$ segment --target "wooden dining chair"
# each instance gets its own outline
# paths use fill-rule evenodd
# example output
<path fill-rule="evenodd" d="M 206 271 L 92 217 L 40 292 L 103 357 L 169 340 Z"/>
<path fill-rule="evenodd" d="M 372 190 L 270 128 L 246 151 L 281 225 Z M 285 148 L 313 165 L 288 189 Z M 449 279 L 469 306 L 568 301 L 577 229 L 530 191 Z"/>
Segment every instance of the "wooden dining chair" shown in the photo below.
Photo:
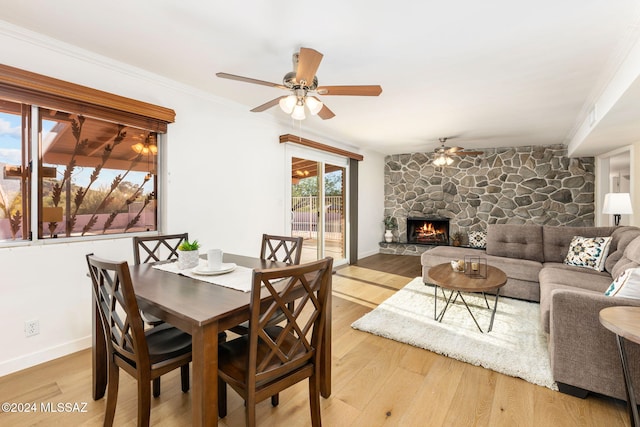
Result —
<path fill-rule="evenodd" d="M 262 239 L 260 258 L 273 261 L 280 261 L 288 264 L 297 265 L 300 263 L 302 251 L 303 241 L 303 237 L 294 237 L 263 234 Z"/>
<path fill-rule="evenodd" d="M 136 265 L 143 263 L 154 262 L 169 260 L 178 258 L 178 248 L 183 241 L 188 241 L 188 233 L 183 233 L 179 234 L 163 235 L 141 237 L 139 236 L 133 237 L 134 255 L 134 261 Z"/>
<path fill-rule="evenodd" d="M 151 391 L 151 382 L 162 375 L 180 367 L 182 391 L 186 393 L 189 389 L 189 363 L 192 359 L 191 348 L 191 336 L 168 324 L 164 324 L 145 330 L 131 280 L 129 268 L 127 262 L 114 262 L 102 259 L 90 254 L 86 256 L 92 282 L 93 296 L 101 319 L 107 350 L 108 384 L 104 426 L 113 426 L 119 385 L 119 372 L 121 368 L 136 379 L 138 386 L 138 426 L 148 426 L 150 419 Z"/>
<path fill-rule="evenodd" d="M 320 400 L 320 364 L 323 336 L 329 311 L 328 296 L 331 291 L 332 258 L 328 258 L 296 266 L 273 269 L 254 270 L 250 304 L 249 334 L 242 336 L 219 345 L 218 376 L 220 384 L 228 384 L 245 400 L 246 426 L 253 427 L 256 422 L 256 404 L 305 379 L 309 378 L 309 395 L 312 427 L 321 427 Z M 227 413 L 226 387 L 220 388 L 224 392 L 219 394 L 219 414 L 223 419 Z M 285 315 L 287 321 L 281 326 L 271 326 L 271 319 L 281 310 Z M 295 310 L 290 310 L 289 303 L 295 301 Z M 267 292 L 267 302 L 263 303 L 262 295 Z"/>
<path fill-rule="evenodd" d="M 161 235 L 141 237 L 137 236 L 133 236 L 133 244 L 134 262 L 137 266 L 142 263 L 157 262 L 170 260 L 178 258 L 178 248 L 183 241 L 188 241 L 188 233 Z M 144 322 L 151 326 L 157 326 L 164 323 L 162 320 L 148 313 L 141 311 L 142 318 Z M 153 381 L 153 393 L 154 397 L 160 396 L 161 381 L 159 377 Z"/>
<path fill-rule="evenodd" d="M 294 265 L 300 264 L 303 244 L 303 238 L 299 237 L 279 236 L 275 235 L 263 234 L 262 239 L 260 257 L 262 259 L 272 261 L 279 261 Z M 229 329 L 234 333 L 245 336 L 248 332 L 248 321 Z M 284 313 L 280 312 L 278 315 L 273 317 L 272 321 L 272 325 L 280 323 L 285 319 Z"/>
<path fill-rule="evenodd" d="M 142 237 L 137 236 L 133 237 L 133 243 L 134 263 L 137 265 L 144 263 L 166 261 L 178 258 L 178 248 L 183 241 L 188 241 L 188 233 L 182 233 L 180 234 L 162 235 Z M 142 312 L 142 317 L 145 322 L 153 327 L 163 323 L 163 321 L 147 313 Z"/>

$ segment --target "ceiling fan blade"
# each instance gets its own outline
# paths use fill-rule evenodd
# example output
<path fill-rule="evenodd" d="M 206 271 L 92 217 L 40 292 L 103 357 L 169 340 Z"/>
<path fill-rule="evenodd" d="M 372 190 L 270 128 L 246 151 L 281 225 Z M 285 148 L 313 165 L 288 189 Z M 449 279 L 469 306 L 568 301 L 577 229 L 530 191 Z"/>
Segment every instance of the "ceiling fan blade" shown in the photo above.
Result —
<path fill-rule="evenodd" d="M 484 154 L 484 152 L 480 151 L 460 151 L 456 152 L 453 152 L 448 154 L 460 156 L 473 155 L 477 155 Z"/>
<path fill-rule="evenodd" d="M 217 77 L 229 79 L 244 82 L 261 85 L 272 87 L 275 87 L 287 90 L 288 88 L 280 84 L 278 84 L 261 80 L 240 76 L 221 72 L 220 72 L 216 73 Z"/>
<path fill-rule="evenodd" d="M 322 86 L 317 88 L 317 93 L 321 95 L 340 95 L 363 96 L 378 96 L 381 94 L 382 90 L 381 86 L 377 85 L 362 85 L 358 86 Z"/>
<path fill-rule="evenodd" d="M 330 119 L 334 117 L 336 115 L 325 105 L 323 105 L 322 109 L 318 112 L 318 116 L 324 120 Z"/>
<path fill-rule="evenodd" d="M 266 110 L 278 104 L 280 100 L 281 99 L 287 97 L 285 96 L 281 96 L 265 103 L 250 110 L 252 112 L 261 112 Z"/>
<path fill-rule="evenodd" d="M 296 81 L 309 87 L 313 82 L 317 70 L 324 55 L 313 49 L 307 48 L 300 48 L 298 59 L 298 64 L 296 72 Z"/>
<path fill-rule="evenodd" d="M 464 148 L 462 147 L 449 147 L 451 148 L 447 148 L 446 150 L 449 154 L 453 154 L 460 151 L 464 150 Z"/>

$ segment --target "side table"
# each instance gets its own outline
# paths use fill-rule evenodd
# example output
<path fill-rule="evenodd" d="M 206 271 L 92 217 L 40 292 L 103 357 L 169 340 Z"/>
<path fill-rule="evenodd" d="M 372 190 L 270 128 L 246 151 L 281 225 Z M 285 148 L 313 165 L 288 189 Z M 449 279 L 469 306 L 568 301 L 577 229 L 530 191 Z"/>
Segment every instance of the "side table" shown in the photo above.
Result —
<path fill-rule="evenodd" d="M 627 398 L 627 405 L 630 421 L 632 427 L 640 427 L 640 420 L 634 391 L 626 354 L 623 338 L 635 343 L 640 344 L 640 307 L 634 307 L 616 306 L 602 309 L 599 314 L 600 323 L 606 328 L 616 334 L 616 339 L 621 360 Z"/>

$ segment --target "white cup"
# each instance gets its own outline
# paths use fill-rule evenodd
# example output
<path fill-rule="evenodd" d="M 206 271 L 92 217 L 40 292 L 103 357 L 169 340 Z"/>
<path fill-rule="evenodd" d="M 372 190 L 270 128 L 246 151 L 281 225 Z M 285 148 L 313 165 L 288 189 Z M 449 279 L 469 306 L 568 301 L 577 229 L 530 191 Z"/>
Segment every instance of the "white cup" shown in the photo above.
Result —
<path fill-rule="evenodd" d="M 211 270 L 220 270 L 222 265 L 223 253 L 221 249 L 210 249 L 207 253 L 207 258 L 208 268 Z"/>

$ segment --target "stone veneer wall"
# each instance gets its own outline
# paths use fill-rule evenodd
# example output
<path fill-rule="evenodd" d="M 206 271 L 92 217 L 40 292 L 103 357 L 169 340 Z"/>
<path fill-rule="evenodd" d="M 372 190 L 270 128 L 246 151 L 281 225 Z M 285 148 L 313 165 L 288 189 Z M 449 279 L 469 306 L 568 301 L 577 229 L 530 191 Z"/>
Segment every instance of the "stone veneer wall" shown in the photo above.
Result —
<path fill-rule="evenodd" d="M 479 149 L 485 153 L 477 156 L 454 156 L 454 162 L 451 166 L 437 167 L 432 164 L 433 153 L 398 154 L 385 157 L 385 205 L 384 216 L 390 215 L 397 218 L 399 227 L 395 232 L 395 242 L 406 243 L 406 217 L 450 218 L 450 234 L 460 230 L 465 236 L 468 231 L 486 230 L 488 224 L 496 223 L 583 226 L 594 226 L 594 158 L 568 158 L 565 145 Z"/>

